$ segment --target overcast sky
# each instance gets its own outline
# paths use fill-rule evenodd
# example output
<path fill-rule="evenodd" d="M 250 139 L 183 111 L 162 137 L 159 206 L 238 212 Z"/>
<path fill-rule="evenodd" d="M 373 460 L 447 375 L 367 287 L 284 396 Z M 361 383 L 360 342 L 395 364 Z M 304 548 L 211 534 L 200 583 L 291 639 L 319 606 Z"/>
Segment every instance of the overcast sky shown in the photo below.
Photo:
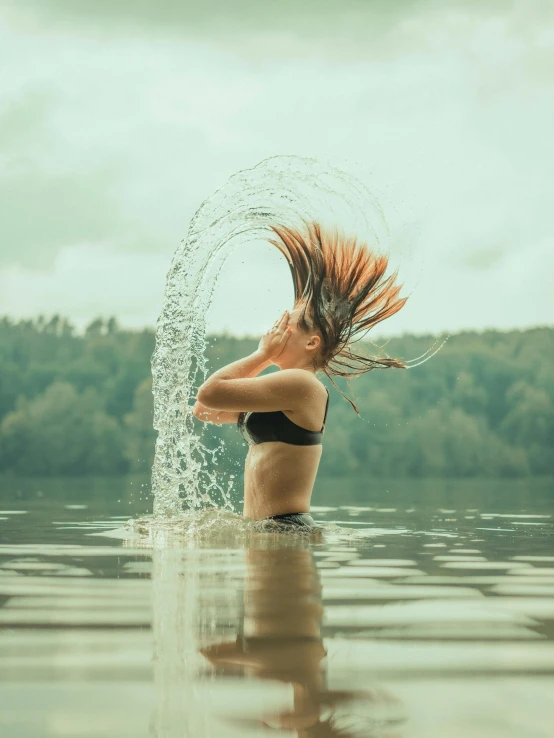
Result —
<path fill-rule="evenodd" d="M 97 315 L 116 315 L 124 326 L 153 325 L 159 313 L 169 261 L 199 204 L 234 173 L 274 154 L 322 157 L 376 185 L 417 233 L 406 273 L 412 294 L 402 311 L 380 327 L 383 335 L 554 324 L 554 4 L 548 0 L 463 0 L 447 3 L 431 0 L 283 0 L 273 3 L 252 0 L 142 1 L 0 0 L 0 314 L 25 317 L 58 312 L 82 325 Z M 257 334 L 272 324 L 276 314 L 291 305 L 292 285 L 286 262 L 273 246 L 257 244 L 233 255 L 228 261 L 208 319 L 208 329 Z"/>

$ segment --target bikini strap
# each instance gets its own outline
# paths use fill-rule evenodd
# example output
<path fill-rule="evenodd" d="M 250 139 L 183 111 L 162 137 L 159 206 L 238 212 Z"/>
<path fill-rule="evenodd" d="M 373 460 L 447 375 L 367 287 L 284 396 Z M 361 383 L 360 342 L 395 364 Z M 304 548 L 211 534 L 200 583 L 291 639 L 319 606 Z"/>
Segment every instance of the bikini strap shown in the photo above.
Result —
<path fill-rule="evenodd" d="M 326 420 L 329 402 L 330 393 L 327 387 L 325 387 L 325 388 L 327 392 L 327 399 L 324 417 L 323 425 L 321 431 L 322 432 L 324 431 L 325 427 Z"/>

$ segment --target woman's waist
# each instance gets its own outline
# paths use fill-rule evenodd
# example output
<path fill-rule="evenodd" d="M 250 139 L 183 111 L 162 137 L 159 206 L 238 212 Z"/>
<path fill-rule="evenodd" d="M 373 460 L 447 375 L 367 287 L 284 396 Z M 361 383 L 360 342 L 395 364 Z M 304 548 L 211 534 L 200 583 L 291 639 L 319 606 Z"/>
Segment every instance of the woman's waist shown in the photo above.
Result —
<path fill-rule="evenodd" d="M 321 454 L 321 447 L 294 447 L 276 442 L 251 447 L 247 456 L 245 464 L 244 487 L 245 515 L 252 517 L 246 510 L 251 509 L 262 511 L 254 517 L 260 518 L 283 513 L 308 512 L 313 488 L 317 473 Z"/>
<path fill-rule="evenodd" d="M 244 498 L 244 516 L 254 519 L 259 519 L 284 514 L 305 513 L 309 512 L 313 486 L 313 478 L 300 481 L 296 479 L 293 483 L 283 484 L 280 480 L 272 479 L 263 481 L 256 475 L 245 475 Z"/>
<path fill-rule="evenodd" d="M 306 499 L 294 499 L 288 500 L 279 499 L 265 499 L 261 500 L 256 498 L 248 499 L 245 495 L 244 512 L 243 510 L 244 517 L 254 520 L 279 519 L 280 517 L 295 516 L 309 516 L 310 502 L 310 496 Z"/>
<path fill-rule="evenodd" d="M 295 470 L 311 469 L 314 465 L 317 469 L 322 453 L 322 444 L 301 446 L 279 441 L 266 441 L 266 442 L 249 445 L 245 463 L 246 468 L 254 464 L 265 471 L 284 472 Z"/>
<path fill-rule="evenodd" d="M 300 461 L 296 458 L 279 457 L 254 454 L 248 454 L 245 464 L 245 470 L 244 474 L 245 488 L 249 488 L 266 495 L 274 495 L 278 497 L 293 495 L 310 494 L 313 487 L 319 466 L 320 454 Z"/>

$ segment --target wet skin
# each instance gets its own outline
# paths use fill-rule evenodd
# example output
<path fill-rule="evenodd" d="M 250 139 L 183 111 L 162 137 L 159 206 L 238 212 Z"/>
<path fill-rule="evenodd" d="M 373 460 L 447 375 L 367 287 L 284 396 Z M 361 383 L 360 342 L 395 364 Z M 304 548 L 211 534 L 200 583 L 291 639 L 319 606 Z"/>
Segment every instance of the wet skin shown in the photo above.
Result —
<path fill-rule="evenodd" d="M 244 490 L 244 516 L 254 519 L 258 519 L 279 514 L 301 512 L 309 512 L 312 492 L 322 452 L 322 445 L 306 446 L 299 446 L 277 441 L 272 441 L 250 446 L 245 463 Z M 295 423 L 310 430 L 321 430 L 327 395 L 324 386 L 314 376 L 314 388 L 307 392 L 305 408 L 295 411 L 283 410 L 284 414 Z"/>
<path fill-rule="evenodd" d="M 322 445 L 299 446 L 278 441 L 272 441 L 250 446 L 245 463 L 243 516 L 253 519 L 259 519 L 278 514 L 309 512 L 312 492 L 322 452 Z M 308 335 L 297 326 L 298 311 L 294 309 L 283 323 L 289 334 L 285 346 L 278 355 L 263 361 L 249 373 L 251 378 L 273 363 L 283 371 L 303 369 L 305 374 L 303 391 L 300 396 L 293 397 L 280 409 L 294 423 L 309 430 L 320 431 L 323 424 L 327 395 L 325 387 L 316 376 L 310 361 L 313 354 L 313 348 Z M 201 420 L 217 423 L 236 423 L 240 412 L 210 410 L 197 402 L 194 408 L 194 416 Z"/>

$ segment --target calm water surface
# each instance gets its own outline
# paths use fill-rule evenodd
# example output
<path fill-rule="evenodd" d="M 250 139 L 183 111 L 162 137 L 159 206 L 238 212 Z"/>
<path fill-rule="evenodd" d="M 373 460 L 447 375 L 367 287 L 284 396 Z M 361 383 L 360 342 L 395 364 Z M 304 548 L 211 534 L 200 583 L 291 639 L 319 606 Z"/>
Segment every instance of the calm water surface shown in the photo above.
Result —
<path fill-rule="evenodd" d="M 153 526 L 146 516 L 152 509 L 144 479 L 117 480 L 1 480 L 0 486 L 0 729 L 8 738 L 140 738 L 229 738 L 265 736 L 401 738 L 552 738 L 554 732 L 554 493 L 552 480 L 445 481 L 323 480 L 316 486 L 314 516 L 323 526 L 320 535 L 304 537 L 250 529 L 233 516 L 209 514 L 171 526 Z"/>

